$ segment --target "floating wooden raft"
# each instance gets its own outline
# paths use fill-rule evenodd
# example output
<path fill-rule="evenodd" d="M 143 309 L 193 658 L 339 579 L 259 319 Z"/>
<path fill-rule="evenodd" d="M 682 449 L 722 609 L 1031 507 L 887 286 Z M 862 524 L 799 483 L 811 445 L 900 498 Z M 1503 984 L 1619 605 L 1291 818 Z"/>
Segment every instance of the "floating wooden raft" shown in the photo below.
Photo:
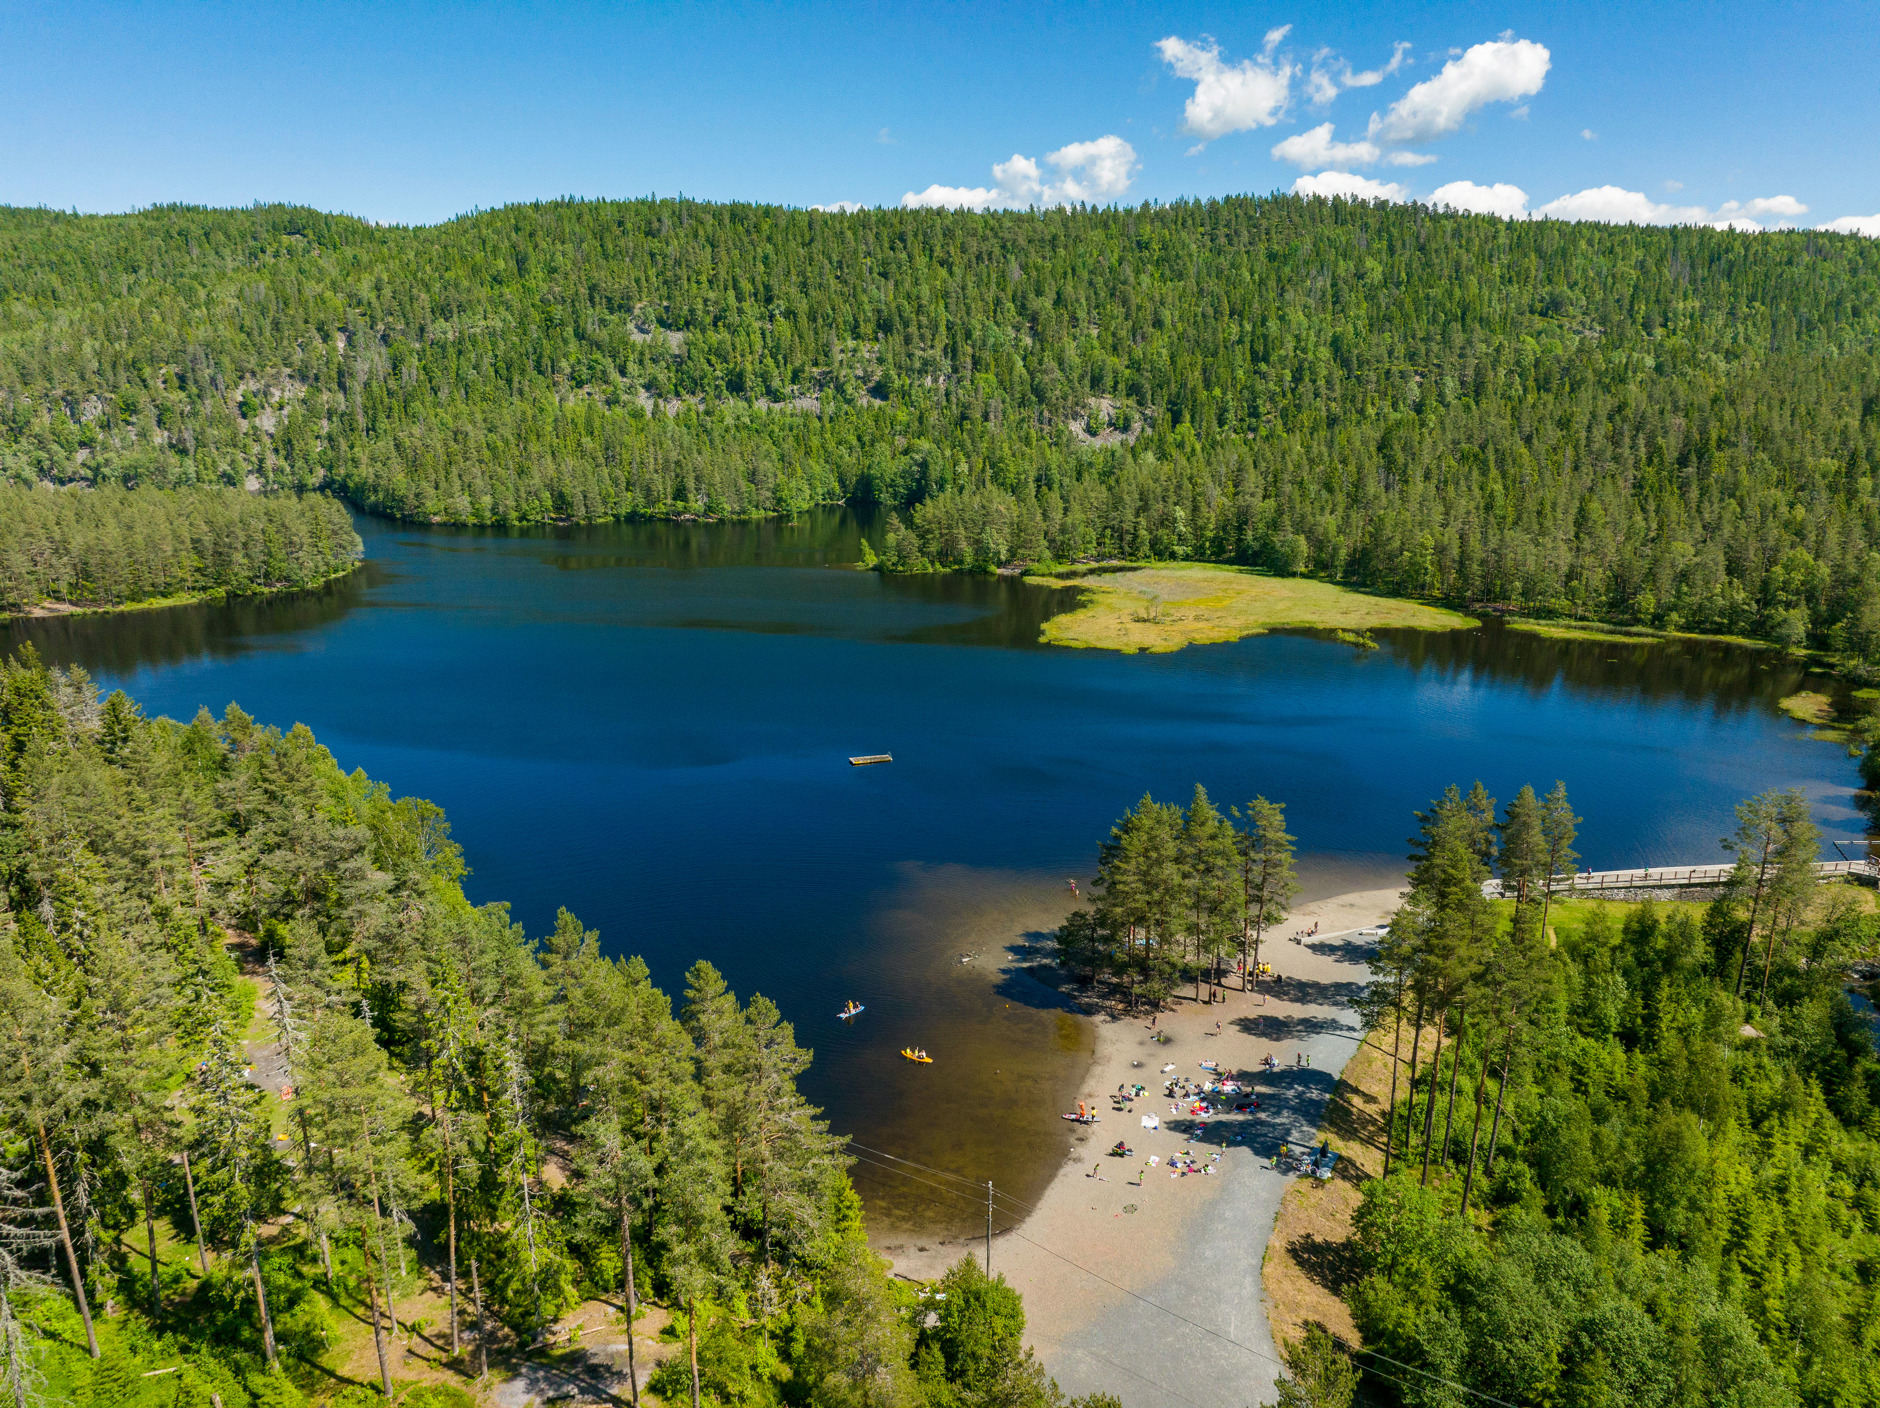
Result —
<path fill-rule="evenodd" d="M 848 759 L 852 766 L 860 766 L 889 763 L 893 761 L 892 755 L 884 753 L 872 755 L 852 756 Z"/>

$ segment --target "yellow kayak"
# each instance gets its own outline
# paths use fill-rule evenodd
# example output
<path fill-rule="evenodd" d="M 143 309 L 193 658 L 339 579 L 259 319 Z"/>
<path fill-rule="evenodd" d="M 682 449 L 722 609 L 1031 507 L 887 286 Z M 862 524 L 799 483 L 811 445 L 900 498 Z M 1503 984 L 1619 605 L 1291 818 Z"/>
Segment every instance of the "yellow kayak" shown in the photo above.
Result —
<path fill-rule="evenodd" d="M 924 1064 L 931 1064 L 933 1059 L 922 1051 L 918 1052 L 911 1049 L 903 1048 L 900 1054 L 907 1059 Z"/>

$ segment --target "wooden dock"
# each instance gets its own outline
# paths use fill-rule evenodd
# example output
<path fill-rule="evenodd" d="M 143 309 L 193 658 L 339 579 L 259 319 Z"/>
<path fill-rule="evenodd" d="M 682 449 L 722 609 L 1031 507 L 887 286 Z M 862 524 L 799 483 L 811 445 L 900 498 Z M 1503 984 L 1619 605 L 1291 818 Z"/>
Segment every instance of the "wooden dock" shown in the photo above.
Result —
<path fill-rule="evenodd" d="M 851 756 L 848 760 L 852 766 L 863 766 L 889 763 L 893 761 L 892 754 L 882 754 Z"/>
<path fill-rule="evenodd" d="M 1731 863 L 1560 874 L 1553 877 L 1548 888 L 1556 895 L 1584 894 L 1619 891 L 1718 889 L 1727 884 L 1734 867 Z M 1846 879 L 1869 885 L 1880 885 L 1880 864 L 1870 859 L 1818 862 L 1816 868 L 1819 882 Z M 1483 884 L 1483 893 L 1490 898 L 1503 898 L 1502 881 L 1491 880 Z"/>

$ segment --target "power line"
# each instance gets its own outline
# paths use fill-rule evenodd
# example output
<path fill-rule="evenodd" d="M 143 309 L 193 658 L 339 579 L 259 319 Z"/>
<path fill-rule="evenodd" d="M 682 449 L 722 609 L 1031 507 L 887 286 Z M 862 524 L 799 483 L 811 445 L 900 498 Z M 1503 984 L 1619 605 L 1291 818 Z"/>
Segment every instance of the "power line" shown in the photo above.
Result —
<path fill-rule="evenodd" d="M 973 1200 L 976 1204 L 985 1187 L 985 1182 L 981 1180 L 971 1180 L 955 1174 L 865 1146 L 850 1139 L 850 1146 L 938 1176 L 950 1179 L 973 1189 Z M 1039 1210 L 1036 1206 L 1005 1192 L 995 1190 L 998 1199 L 1028 1213 L 1034 1213 Z M 879 1164 L 874 1160 L 864 1158 L 859 1161 L 899 1173 L 904 1171 Z"/>
<path fill-rule="evenodd" d="M 851 1138 L 849 1143 L 852 1147 L 937 1175 L 973 1188 L 976 1192 L 983 1188 L 984 1180 L 967 1178 L 945 1170 L 935 1168 L 904 1157 L 862 1145 Z M 1000 1196 L 1031 1211 L 1037 1211 L 1036 1207 L 1007 1193 L 1001 1193 Z"/>

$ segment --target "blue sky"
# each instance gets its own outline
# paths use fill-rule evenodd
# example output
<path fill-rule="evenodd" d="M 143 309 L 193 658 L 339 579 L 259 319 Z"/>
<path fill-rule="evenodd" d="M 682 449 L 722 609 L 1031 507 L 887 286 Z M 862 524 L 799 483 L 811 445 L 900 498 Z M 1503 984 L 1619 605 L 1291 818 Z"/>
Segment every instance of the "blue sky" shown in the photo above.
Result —
<path fill-rule="evenodd" d="M 289 200 L 387 222 L 430 223 L 475 208 L 540 197 L 670 194 L 795 204 L 937 202 L 997 205 L 1081 198 L 1132 201 L 1293 189 L 1371 192 L 1519 213 L 1810 226 L 1871 216 L 1862 232 L 1880 235 L 1880 5 L 1869 3 L 1543 5 L 939 5 L 47 4 L 13 0 L 0 15 L 0 202 L 111 212 L 169 200 L 220 205 Z"/>

